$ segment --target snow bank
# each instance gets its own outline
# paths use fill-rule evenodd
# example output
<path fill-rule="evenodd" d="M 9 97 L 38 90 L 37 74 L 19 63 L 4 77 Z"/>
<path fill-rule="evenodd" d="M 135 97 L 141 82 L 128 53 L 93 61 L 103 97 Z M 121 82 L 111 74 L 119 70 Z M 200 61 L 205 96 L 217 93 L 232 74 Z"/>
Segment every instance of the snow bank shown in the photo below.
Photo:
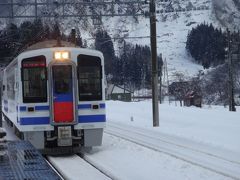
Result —
<path fill-rule="evenodd" d="M 194 107 L 180 107 L 173 104 L 170 105 L 166 104 L 161 104 L 159 107 L 160 127 L 154 128 L 152 126 L 152 106 L 151 101 L 137 102 L 133 102 L 129 103 L 116 101 L 107 101 L 107 121 L 114 122 L 119 122 L 130 125 L 135 126 L 142 127 L 156 131 L 193 140 L 194 141 L 204 143 L 207 145 L 209 145 L 229 150 L 236 152 L 240 152 L 240 142 L 238 139 L 240 136 L 240 115 L 239 111 L 235 112 L 229 112 L 227 108 L 222 107 L 218 106 L 208 107 L 202 108 L 202 109 Z"/>

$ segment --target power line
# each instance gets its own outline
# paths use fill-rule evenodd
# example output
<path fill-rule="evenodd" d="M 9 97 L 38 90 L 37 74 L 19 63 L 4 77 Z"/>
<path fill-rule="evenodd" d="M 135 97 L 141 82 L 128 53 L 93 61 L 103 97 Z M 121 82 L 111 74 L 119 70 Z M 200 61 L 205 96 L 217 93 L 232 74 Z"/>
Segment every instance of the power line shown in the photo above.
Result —
<path fill-rule="evenodd" d="M 70 2 L 62 1 L 60 2 L 56 1 L 52 3 L 46 2 L 38 2 L 38 1 L 26 3 L 24 2 L 18 3 L 20 2 L 14 2 L 0 3 L 0 6 L 5 6 L 8 11 L 8 15 L 0 14 L 0 18 L 38 18 L 36 17 L 43 18 L 48 18 L 50 17 L 55 18 L 56 16 L 64 18 L 71 17 L 77 17 L 82 16 L 87 17 L 110 16 L 108 17 L 119 16 L 140 16 L 144 15 L 144 10 L 143 12 L 142 7 L 145 3 L 146 2 L 141 0 L 137 1 L 119 1 L 111 0 L 113 1 L 91 2 L 80 2 L 74 1 Z M 26 7 L 31 8 L 33 9 L 32 13 L 23 15 L 23 13 L 19 15 L 14 12 L 15 7 Z M 70 9 L 74 9 L 76 10 L 75 6 L 82 7 L 90 10 L 88 14 L 81 14 L 80 16 L 78 12 L 74 12 L 70 15 L 68 11 Z M 55 7 L 55 9 L 50 12 L 45 11 L 45 10 L 50 8 L 49 7 Z M 137 9 L 135 11 L 129 8 L 133 6 Z M 93 10 L 98 8 L 99 12 L 99 13 Z M 60 11 L 56 12 L 55 11 L 56 9 L 60 9 Z M 126 9 L 125 9 L 121 6 L 126 6 Z M 128 11 L 132 10 L 131 12 Z M 14 7 L 12 8 L 9 7 Z"/>

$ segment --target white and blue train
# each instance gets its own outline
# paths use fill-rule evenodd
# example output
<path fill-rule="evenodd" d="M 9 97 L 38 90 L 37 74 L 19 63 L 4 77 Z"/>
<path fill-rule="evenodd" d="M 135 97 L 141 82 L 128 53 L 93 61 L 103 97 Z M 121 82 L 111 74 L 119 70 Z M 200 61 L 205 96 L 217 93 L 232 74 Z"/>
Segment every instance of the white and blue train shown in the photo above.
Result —
<path fill-rule="evenodd" d="M 20 54 L 4 69 L 3 75 L 2 98 L 2 113 L 4 118 L 13 128 L 15 132 L 21 139 L 29 141 L 44 154 L 57 154 L 73 152 L 77 152 L 83 148 L 88 147 L 98 146 L 102 144 L 102 138 L 106 120 L 105 107 L 104 69 L 104 59 L 102 53 L 98 51 L 73 47 L 53 47 L 27 51 Z"/>

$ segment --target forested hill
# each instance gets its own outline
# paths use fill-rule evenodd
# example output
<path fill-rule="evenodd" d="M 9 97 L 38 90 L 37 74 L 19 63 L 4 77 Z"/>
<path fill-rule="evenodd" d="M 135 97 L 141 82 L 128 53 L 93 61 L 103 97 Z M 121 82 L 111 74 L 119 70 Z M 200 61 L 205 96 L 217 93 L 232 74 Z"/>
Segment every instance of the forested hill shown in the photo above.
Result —
<path fill-rule="evenodd" d="M 217 28 L 222 27 L 238 27 L 239 13 L 239 0 L 172 0 L 156 0 L 157 6 L 157 14 L 158 54 L 162 53 L 164 59 L 166 59 L 170 79 L 174 79 L 176 72 L 181 72 L 185 74 L 185 76 L 193 76 L 203 69 L 202 65 L 196 63 L 188 53 L 185 48 L 186 47 L 187 35 L 191 29 L 204 22 L 208 24 L 212 23 L 213 26 Z M 149 17 L 141 16 L 139 17 L 102 17 L 102 23 L 97 27 L 94 25 L 92 19 L 83 17 L 75 18 L 67 18 L 63 19 L 59 18 L 49 19 L 47 18 L 43 19 L 44 23 L 51 25 L 57 21 L 60 25 L 60 30 L 66 34 L 70 34 L 70 29 L 75 28 L 80 33 L 83 41 L 87 47 L 95 48 L 95 38 L 96 30 L 100 28 L 101 29 L 106 30 L 112 40 L 114 47 L 115 53 L 118 57 L 122 52 L 125 42 L 133 44 L 145 45 L 150 46 L 149 34 Z M 56 7 L 57 2 L 61 2 L 61 0 L 49 0 L 48 3 L 53 5 L 48 9 L 43 9 L 45 13 L 53 11 L 57 13 Z M 31 13 L 32 9 L 28 8 L 20 7 L 14 10 L 19 14 Z M 83 14 L 88 13 L 88 9 L 76 7 L 70 11 L 76 11 Z M 10 21 L 19 26 L 24 20 L 17 19 Z M 4 20 L 0 20 L 0 27 L 5 27 L 8 22 Z M 6 7 L 1 6 L 0 11 L 2 14 L 7 13 Z M 147 12 L 149 9 L 148 5 L 143 5 L 143 11 Z M 35 0 L 21 0 L 22 3 L 27 2 L 35 2 Z M 11 0 L 2 0 L 1 3 L 8 2 Z M 79 2 L 84 2 L 87 0 L 79 0 Z M 15 0 L 13 2 L 19 2 L 21 1 Z M 45 0 L 41 0 L 41 2 L 47 2 Z"/>

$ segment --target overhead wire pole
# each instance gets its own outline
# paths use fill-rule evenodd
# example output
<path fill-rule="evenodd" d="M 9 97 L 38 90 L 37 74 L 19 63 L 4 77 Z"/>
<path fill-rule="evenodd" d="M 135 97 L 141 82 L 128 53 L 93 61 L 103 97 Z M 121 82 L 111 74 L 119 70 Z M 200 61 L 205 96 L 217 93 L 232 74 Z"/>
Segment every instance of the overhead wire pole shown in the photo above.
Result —
<path fill-rule="evenodd" d="M 232 54 L 232 50 L 231 45 L 232 41 L 233 41 L 229 30 L 227 30 L 228 44 L 228 77 L 229 75 L 228 84 L 229 100 L 229 111 L 236 111 L 234 99 L 234 90 L 233 75 L 233 71 Z"/>
<path fill-rule="evenodd" d="M 152 68 L 152 101 L 153 119 L 153 125 L 154 127 L 158 127 L 159 125 L 159 117 L 158 98 L 158 71 L 157 52 L 157 43 L 156 24 L 156 5 L 155 0 L 150 0 L 150 5 L 149 3 L 150 11 L 150 32 L 151 50 Z"/>

